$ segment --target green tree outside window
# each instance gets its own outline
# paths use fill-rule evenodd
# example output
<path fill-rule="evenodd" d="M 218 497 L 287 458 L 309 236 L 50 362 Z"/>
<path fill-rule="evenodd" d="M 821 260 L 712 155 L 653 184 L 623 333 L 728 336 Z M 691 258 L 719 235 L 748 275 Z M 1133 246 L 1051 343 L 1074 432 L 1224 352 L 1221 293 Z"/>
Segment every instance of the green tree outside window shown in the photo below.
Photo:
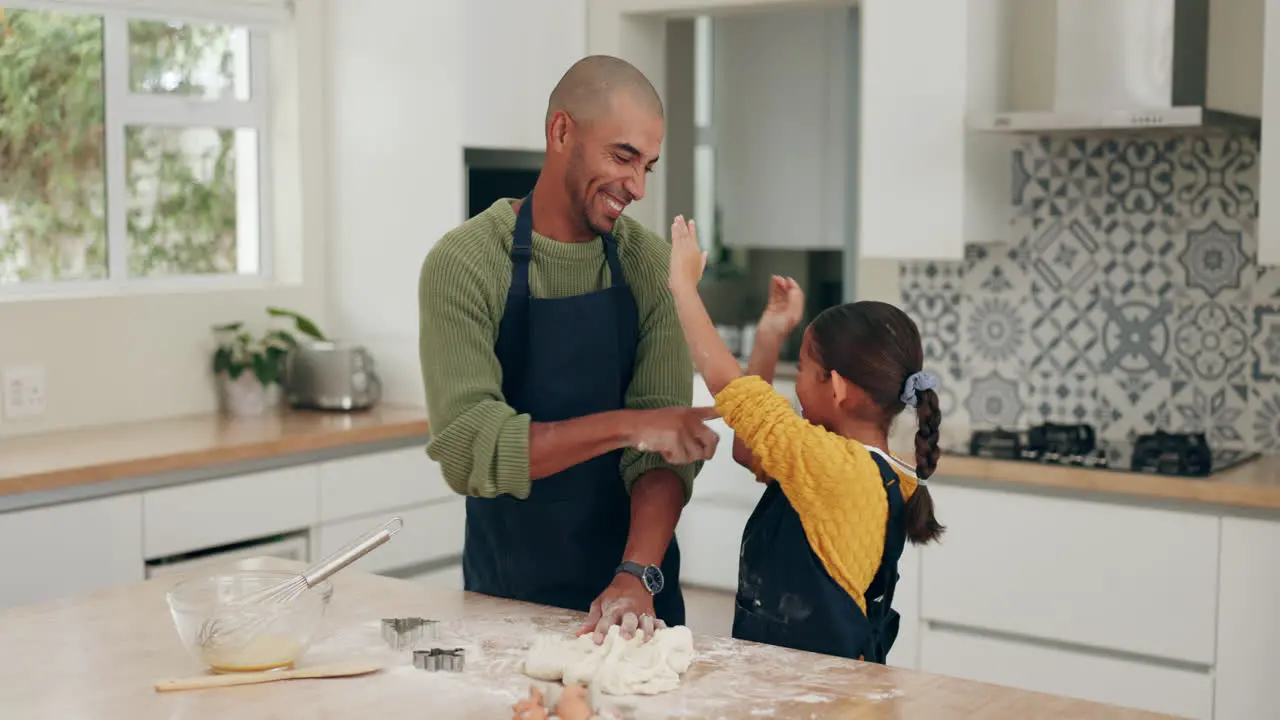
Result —
<path fill-rule="evenodd" d="M 107 139 L 103 17 L 84 14 L 0 8 L 0 284 L 103 279 L 108 275 L 108 213 L 124 212 L 127 241 L 127 268 L 129 277 L 234 273 L 237 267 L 237 223 L 257 223 L 257 217 L 237 217 L 237 143 L 257 144 L 253 131 L 220 128 L 129 125 L 124 130 L 125 197 L 107 204 Z M 225 26 L 130 19 L 128 23 L 128 92 L 140 94 L 177 96 L 192 100 L 248 100 L 247 41 L 236 51 L 235 35 L 246 31 Z"/>

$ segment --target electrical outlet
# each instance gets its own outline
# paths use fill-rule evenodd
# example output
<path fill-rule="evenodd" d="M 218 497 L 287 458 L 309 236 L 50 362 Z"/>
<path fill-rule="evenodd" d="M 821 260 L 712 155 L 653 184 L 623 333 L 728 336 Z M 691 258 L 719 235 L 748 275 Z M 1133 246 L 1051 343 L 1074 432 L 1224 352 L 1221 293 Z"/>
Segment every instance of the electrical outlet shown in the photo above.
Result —
<path fill-rule="evenodd" d="M 5 370 L 3 374 L 3 385 L 4 415 L 9 418 L 21 418 L 39 416 L 45 412 L 46 404 L 45 370 L 37 365 Z"/>

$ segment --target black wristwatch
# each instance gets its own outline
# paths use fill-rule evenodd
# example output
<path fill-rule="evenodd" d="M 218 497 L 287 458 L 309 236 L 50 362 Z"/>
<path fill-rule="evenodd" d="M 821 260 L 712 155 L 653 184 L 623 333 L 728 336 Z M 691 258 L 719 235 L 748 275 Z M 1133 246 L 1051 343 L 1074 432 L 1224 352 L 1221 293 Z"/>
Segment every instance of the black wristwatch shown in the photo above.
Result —
<path fill-rule="evenodd" d="M 648 592 L 652 595 L 658 594 L 664 587 L 664 577 L 659 567 L 652 565 L 645 566 L 631 561 L 623 561 L 614 572 L 616 574 L 625 572 L 639 578 Z"/>

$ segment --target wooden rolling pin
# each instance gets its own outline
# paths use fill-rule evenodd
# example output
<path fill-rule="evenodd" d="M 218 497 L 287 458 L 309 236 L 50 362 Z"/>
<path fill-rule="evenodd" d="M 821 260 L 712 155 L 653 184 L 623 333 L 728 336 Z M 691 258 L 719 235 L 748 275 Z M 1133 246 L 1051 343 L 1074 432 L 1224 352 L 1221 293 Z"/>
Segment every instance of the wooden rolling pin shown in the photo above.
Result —
<path fill-rule="evenodd" d="M 348 663 L 294 669 L 257 672 L 214 674 L 188 678 L 156 681 L 155 688 L 157 692 L 179 691 L 264 683 L 286 680 L 349 677 L 369 674 L 381 670 L 383 666 L 378 664 L 352 662 Z"/>

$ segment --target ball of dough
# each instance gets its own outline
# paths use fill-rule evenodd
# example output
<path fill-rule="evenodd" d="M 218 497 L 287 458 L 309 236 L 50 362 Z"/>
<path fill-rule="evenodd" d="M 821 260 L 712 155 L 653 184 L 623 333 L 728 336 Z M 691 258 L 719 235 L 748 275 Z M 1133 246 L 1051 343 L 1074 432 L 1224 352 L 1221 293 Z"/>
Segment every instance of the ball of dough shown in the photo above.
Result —
<path fill-rule="evenodd" d="M 687 671 L 695 658 L 691 632 L 685 625 L 659 629 L 648 642 L 640 632 L 630 639 L 624 639 L 618 626 L 610 627 L 604 642 L 597 646 L 589 636 L 569 638 L 557 637 L 542 637 L 534 641 L 525 656 L 522 669 L 526 675 L 541 680 L 562 681 L 567 685 L 586 685 L 608 695 L 648 695 L 671 691 L 679 686 L 680 676 Z"/>

